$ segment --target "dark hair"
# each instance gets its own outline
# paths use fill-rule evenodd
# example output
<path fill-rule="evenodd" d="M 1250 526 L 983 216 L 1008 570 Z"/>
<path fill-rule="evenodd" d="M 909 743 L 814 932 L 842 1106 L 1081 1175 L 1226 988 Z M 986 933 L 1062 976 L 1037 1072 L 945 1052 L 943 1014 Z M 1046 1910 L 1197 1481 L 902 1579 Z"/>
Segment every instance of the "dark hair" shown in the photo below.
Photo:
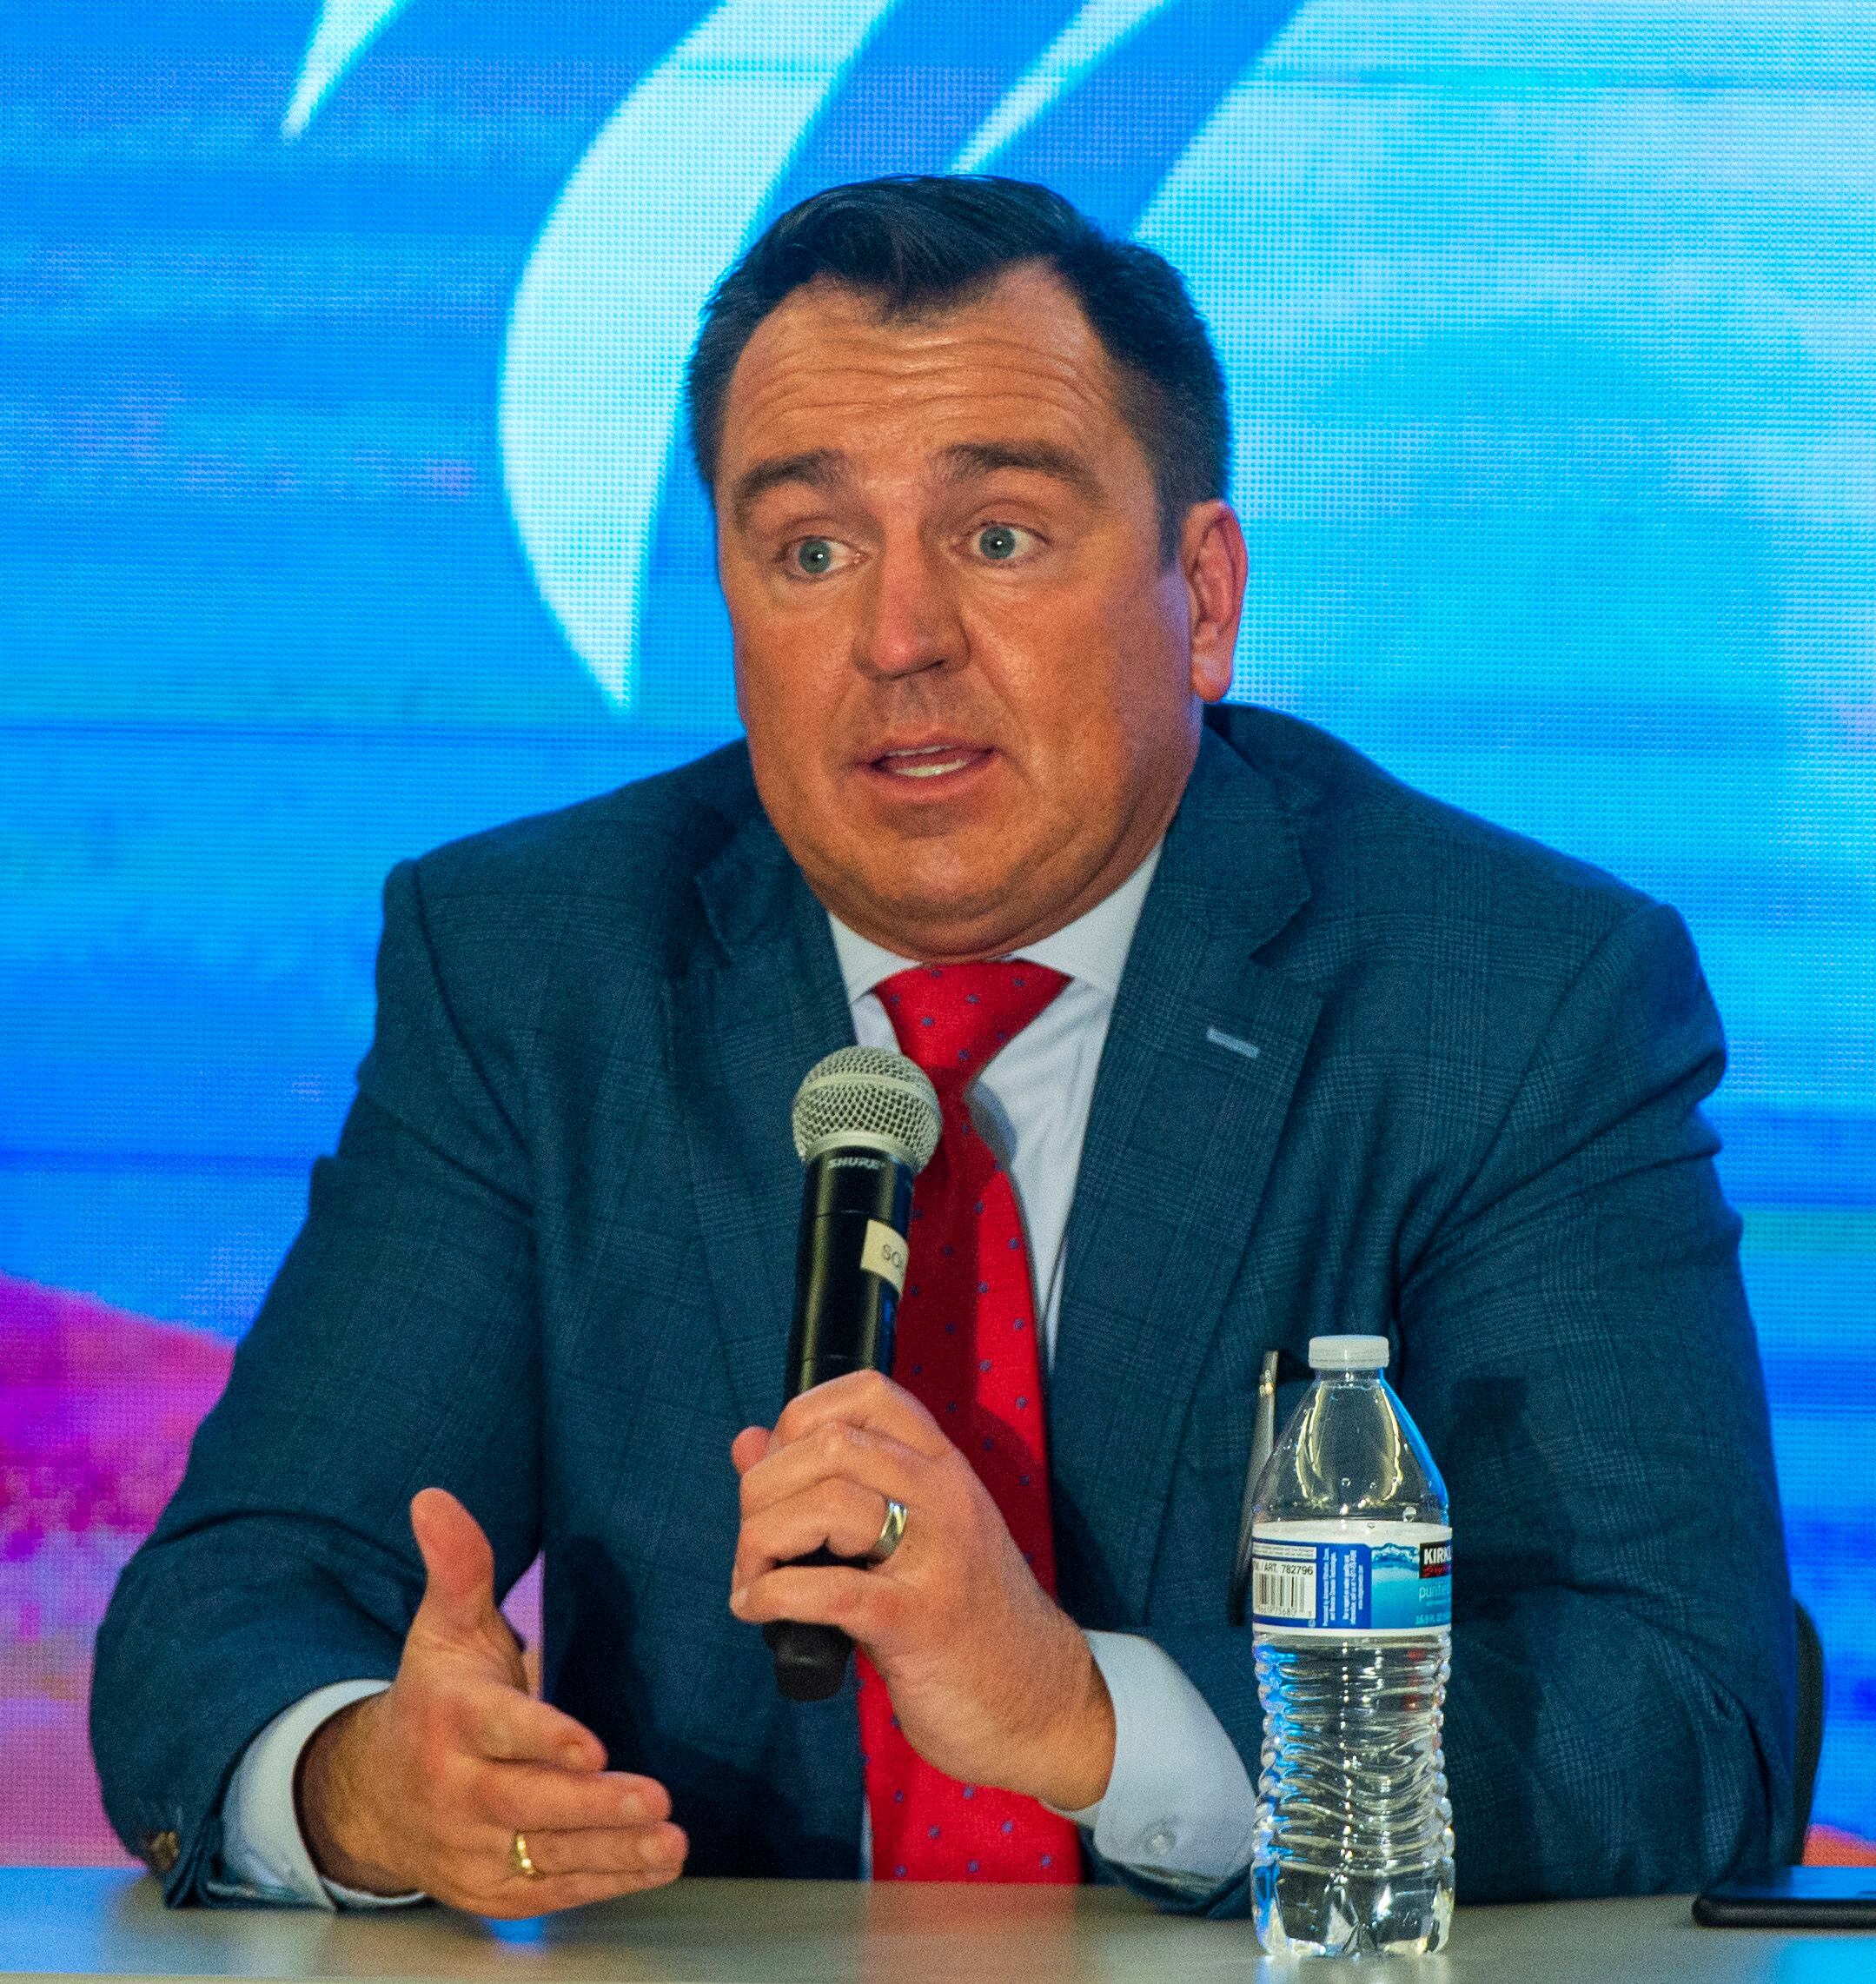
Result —
<path fill-rule="evenodd" d="M 714 288 L 687 368 L 686 388 L 693 448 L 699 475 L 713 494 L 725 397 L 737 361 L 759 325 L 794 289 L 821 277 L 877 295 L 885 318 L 968 303 L 1015 264 L 1038 260 L 1055 273 L 1073 295 L 1117 371 L 1119 411 L 1153 467 L 1164 558 L 1173 555 L 1186 511 L 1227 491 L 1230 432 L 1223 375 L 1210 337 L 1177 271 L 1153 250 L 1108 236 L 1059 195 L 1038 184 L 987 176 L 895 176 L 832 188 L 800 202 L 774 221 Z"/>

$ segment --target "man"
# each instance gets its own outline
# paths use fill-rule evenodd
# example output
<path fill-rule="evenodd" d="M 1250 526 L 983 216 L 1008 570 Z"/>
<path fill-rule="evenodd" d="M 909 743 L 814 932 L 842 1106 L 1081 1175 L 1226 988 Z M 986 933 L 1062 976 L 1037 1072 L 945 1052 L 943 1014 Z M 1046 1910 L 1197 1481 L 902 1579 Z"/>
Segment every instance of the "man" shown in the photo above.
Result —
<path fill-rule="evenodd" d="M 1790 1604 L 1756 1351 L 1699 1105 L 1721 1071 L 1719 1026 L 1679 919 L 1607 878 L 1415 795 L 1308 726 L 1250 709 L 1223 711 L 1245 574 L 1218 365 L 1176 275 L 1033 186 L 950 178 L 835 189 L 775 222 L 713 298 L 689 378 L 697 461 L 714 500 L 746 746 L 402 866 L 388 884 L 377 1034 L 336 1156 L 315 1166 L 308 1216 L 154 1538 L 127 1569 L 100 1638 L 93 1727 L 109 1809 L 174 1899 L 435 1897 L 489 1914 L 534 1914 L 701 1872 L 1050 1880 L 1118 1874 L 1169 1905 L 1241 1912 L 1260 1725 L 1249 1636 L 1225 1611 L 1259 1360 L 1326 1330 L 1387 1332 L 1399 1386 L 1447 1476 L 1455 1532 L 1455 1636 L 1447 1738 L 1462 1899 L 1687 1888 L 1773 1855 L 1791 1816 Z M 918 1196 L 896 1372 L 835 1382 L 779 1410 L 798 1178 L 786 1116 L 802 1072 L 855 1035 L 911 1052 L 938 1083 L 945 1131 Z M 758 1625 L 781 1617 L 842 1625 L 862 1648 L 858 1689 L 813 1708 L 780 1702 Z M 545 1700 L 534 1700 L 494 1601 L 545 1550 Z M 823 1545 L 872 1568 L 793 1566 Z"/>

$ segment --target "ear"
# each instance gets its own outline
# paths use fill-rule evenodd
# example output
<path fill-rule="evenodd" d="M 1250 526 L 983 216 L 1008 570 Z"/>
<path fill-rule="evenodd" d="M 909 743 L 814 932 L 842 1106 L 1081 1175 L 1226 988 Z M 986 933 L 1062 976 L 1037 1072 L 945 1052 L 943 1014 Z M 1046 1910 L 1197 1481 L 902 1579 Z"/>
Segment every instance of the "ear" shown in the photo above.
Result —
<path fill-rule="evenodd" d="M 1207 702 L 1219 701 L 1230 690 L 1248 569 L 1248 551 L 1236 512 L 1222 499 L 1194 505 L 1183 521 L 1178 557 L 1188 597 L 1190 643 L 1190 681 L 1193 693 Z"/>

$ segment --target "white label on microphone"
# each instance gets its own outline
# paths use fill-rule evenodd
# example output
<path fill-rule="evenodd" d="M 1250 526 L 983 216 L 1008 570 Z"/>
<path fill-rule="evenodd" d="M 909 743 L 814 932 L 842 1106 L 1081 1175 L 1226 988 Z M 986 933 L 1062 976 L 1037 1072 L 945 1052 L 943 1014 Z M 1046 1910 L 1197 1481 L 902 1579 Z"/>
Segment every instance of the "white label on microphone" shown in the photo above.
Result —
<path fill-rule="evenodd" d="M 902 1292 L 909 1258 L 908 1244 L 889 1224 L 869 1218 L 860 1262 L 861 1267 L 889 1282 L 897 1292 Z"/>

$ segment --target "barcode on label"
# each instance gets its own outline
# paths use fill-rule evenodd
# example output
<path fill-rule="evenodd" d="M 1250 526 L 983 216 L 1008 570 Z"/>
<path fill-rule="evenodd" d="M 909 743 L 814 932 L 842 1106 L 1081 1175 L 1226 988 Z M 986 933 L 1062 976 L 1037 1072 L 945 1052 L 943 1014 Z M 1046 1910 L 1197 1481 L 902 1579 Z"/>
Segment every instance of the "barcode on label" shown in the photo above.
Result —
<path fill-rule="evenodd" d="M 1260 1557 L 1254 1560 L 1253 1612 L 1256 1616 L 1282 1618 L 1313 1623 L 1316 1612 L 1317 1569 L 1315 1563 L 1287 1563 Z"/>

